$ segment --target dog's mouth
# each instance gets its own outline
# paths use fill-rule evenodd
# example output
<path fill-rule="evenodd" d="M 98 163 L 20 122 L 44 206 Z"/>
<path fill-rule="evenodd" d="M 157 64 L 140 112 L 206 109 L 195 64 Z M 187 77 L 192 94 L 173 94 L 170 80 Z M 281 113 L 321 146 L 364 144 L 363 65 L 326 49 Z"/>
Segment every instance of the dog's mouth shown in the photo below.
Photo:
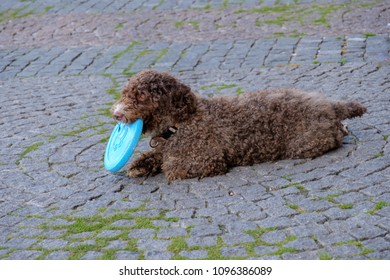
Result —
<path fill-rule="evenodd" d="M 121 122 L 126 123 L 125 119 L 123 115 L 119 115 L 121 116 L 114 116 L 114 118 L 117 122 Z"/>

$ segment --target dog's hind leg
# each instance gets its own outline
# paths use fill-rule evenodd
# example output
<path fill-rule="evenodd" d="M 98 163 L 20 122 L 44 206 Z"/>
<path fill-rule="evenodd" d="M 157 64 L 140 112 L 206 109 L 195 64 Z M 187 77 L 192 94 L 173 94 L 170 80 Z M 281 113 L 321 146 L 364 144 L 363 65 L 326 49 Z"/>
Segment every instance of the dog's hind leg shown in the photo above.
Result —
<path fill-rule="evenodd" d="M 344 126 L 340 122 L 340 125 L 336 127 L 320 127 L 309 129 L 305 132 L 297 136 L 290 140 L 286 147 L 285 158 L 290 158 L 294 159 L 301 158 L 313 158 L 321 155 L 328 151 L 332 150 L 341 146 L 345 135 L 345 130 Z"/>
<path fill-rule="evenodd" d="M 208 154 L 200 152 L 193 156 L 183 157 L 183 155 L 177 156 L 169 156 L 165 157 L 163 162 L 162 169 L 168 181 L 171 181 L 179 179 L 196 178 L 204 178 L 204 177 L 221 175 L 227 173 L 228 169 L 228 166 L 224 155 L 215 151 L 211 152 L 206 149 Z"/>

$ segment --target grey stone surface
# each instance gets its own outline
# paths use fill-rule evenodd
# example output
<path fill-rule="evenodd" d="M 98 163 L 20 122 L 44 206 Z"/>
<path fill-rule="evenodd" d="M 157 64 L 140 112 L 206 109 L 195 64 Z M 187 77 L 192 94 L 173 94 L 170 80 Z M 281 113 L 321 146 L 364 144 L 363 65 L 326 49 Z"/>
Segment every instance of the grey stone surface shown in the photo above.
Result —
<path fill-rule="evenodd" d="M 120 250 L 116 252 L 116 256 L 115 254 L 117 260 L 134 260 L 138 259 L 140 254 L 136 252 L 126 251 Z"/>
<path fill-rule="evenodd" d="M 388 22 L 390 7 L 388 1 L 311 1 L 253 1 L 128 0 L 26 1 L 2 0 L 0 7 L 0 259 L 97 259 L 104 258 L 127 259 L 207 259 L 211 249 L 224 258 L 265 259 L 381 259 L 390 259 L 389 120 L 389 103 L 390 46 Z M 129 76 L 145 68 L 170 71 L 199 94 L 206 97 L 235 95 L 260 89 L 290 87 L 319 92 L 332 99 L 361 101 L 369 111 L 361 118 L 346 121 L 350 132 L 341 148 L 314 159 L 289 160 L 232 168 L 226 175 L 168 183 L 162 175 L 141 179 L 129 179 L 124 172 L 112 174 L 104 170 L 103 159 L 106 143 L 114 125 L 109 109 Z M 148 149 L 148 137 L 143 137 L 135 152 L 135 156 Z M 321 11 L 325 8 L 331 9 L 323 18 Z"/>
<path fill-rule="evenodd" d="M 179 254 L 182 256 L 189 259 L 203 259 L 207 258 L 208 254 L 207 251 L 203 250 L 195 250 L 191 251 L 183 251 Z"/>

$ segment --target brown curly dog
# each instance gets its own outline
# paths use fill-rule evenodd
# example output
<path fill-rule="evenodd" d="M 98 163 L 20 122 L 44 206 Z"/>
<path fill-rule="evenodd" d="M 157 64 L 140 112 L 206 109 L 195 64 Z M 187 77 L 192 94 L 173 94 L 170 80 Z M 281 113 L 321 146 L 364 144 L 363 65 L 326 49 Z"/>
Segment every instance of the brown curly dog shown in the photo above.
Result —
<path fill-rule="evenodd" d="M 125 86 L 119 100 L 113 105 L 112 114 L 117 121 L 128 123 L 140 118 L 144 121 L 143 133 L 150 133 L 152 150 L 145 153 L 132 163 L 128 171 L 129 176 L 134 177 L 153 175 L 163 171 L 168 181 L 187 178 L 212 176 L 224 174 L 233 166 L 240 166 L 282 159 L 313 158 L 342 145 L 343 137 L 348 133 L 341 121 L 345 119 L 363 115 L 366 111 L 365 106 L 353 101 L 331 101 L 315 93 L 306 93 L 298 90 L 286 89 L 264 90 L 232 97 L 203 98 L 194 94 L 190 88 L 169 74 L 146 69 L 131 78 Z"/>

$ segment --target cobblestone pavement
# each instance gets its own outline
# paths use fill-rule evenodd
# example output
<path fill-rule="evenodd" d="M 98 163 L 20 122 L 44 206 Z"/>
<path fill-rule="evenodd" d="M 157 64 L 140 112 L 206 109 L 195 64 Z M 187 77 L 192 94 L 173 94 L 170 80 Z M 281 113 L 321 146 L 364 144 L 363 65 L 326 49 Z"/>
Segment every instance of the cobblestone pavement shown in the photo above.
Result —
<path fill-rule="evenodd" d="M 390 259 L 390 57 L 389 53 L 390 5 L 389 1 L 235 0 L 149 0 L 36 0 L 28 1 L 2 0 L 0 6 L 0 259 Z M 112 174 L 104 170 L 102 160 L 106 144 L 114 124 L 109 114 L 109 109 L 129 75 L 148 67 L 172 72 L 203 96 L 243 94 L 252 90 L 277 87 L 292 87 L 318 91 L 334 99 L 355 99 L 368 106 L 368 113 L 361 118 L 348 121 L 350 135 L 345 138 L 343 147 L 312 160 L 288 160 L 232 169 L 226 176 L 178 181 L 168 185 L 162 175 L 142 180 L 129 179 L 124 172 Z M 143 138 L 136 152 L 148 149 L 148 138 Z"/>

